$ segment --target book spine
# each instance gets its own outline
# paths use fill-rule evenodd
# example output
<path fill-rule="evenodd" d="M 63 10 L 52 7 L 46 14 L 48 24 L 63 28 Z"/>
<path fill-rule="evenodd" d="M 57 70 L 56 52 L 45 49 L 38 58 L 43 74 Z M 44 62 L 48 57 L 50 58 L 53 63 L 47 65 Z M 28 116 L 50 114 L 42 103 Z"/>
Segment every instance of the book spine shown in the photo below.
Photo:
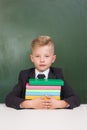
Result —
<path fill-rule="evenodd" d="M 33 96 L 31 95 L 40 96 L 48 96 L 46 95 L 51 96 L 60 96 L 60 92 L 26 92 L 25 96 L 26 94 L 28 96 L 29 95 Z"/>
<path fill-rule="evenodd" d="M 27 83 L 26 85 L 26 89 L 31 89 L 29 90 L 35 89 L 45 90 L 43 89 L 51 90 L 49 89 L 57 90 L 61 90 L 61 86 L 32 86 Z"/>
<path fill-rule="evenodd" d="M 43 85 L 50 86 L 63 86 L 63 84 L 62 83 L 54 82 L 41 82 L 37 81 L 39 82 L 30 81 L 29 84 L 33 86 L 41 86 L 39 85 L 45 86 Z"/>
<path fill-rule="evenodd" d="M 26 101 L 27 100 L 30 100 L 38 98 L 41 98 L 41 96 L 25 96 Z M 60 96 L 54 96 L 52 97 L 58 100 L 60 100 Z M 48 99 L 45 95 L 44 98 L 46 101 Z"/>
<path fill-rule="evenodd" d="M 47 80 L 32 79 L 29 79 L 29 84 L 33 86 L 45 86 L 43 85 L 48 86 L 63 86 L 64 84 L 63 80 L 52 80 L 54 79 L 50 80 L 49 79 Z"/>
<path fill-rule="evenodd" d="M 50 92 L 60 92 L 60 90 L 44 90 L 46 89 L 42 90 L 32 90 L 26 89 L 26 91 L 27 93 L 32 92 L 37 92 L 35 93 L 40 92 L 44 92 L 44 93 L 48 92 L 52 93 Z"/>

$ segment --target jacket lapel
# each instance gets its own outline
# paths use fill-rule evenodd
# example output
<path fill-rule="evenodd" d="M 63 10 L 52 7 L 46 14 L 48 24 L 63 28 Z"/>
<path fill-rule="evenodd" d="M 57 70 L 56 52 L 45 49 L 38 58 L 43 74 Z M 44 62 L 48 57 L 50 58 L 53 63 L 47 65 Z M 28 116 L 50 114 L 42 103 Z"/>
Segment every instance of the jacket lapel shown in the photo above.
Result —
<path fill-rule="evenodd" d="M 50 79 L 56 79 L 57 78 L 52 68 L 51 67 L 48 75 L 49 80 Z"/>
<path fill-rule="evenodd" d="M 32 68 L 34 69 L 30 69 L 32 70 L 30 71 L 28 76 L 30 77 L 28 78 L 35 78 L 35 68 Z"/>

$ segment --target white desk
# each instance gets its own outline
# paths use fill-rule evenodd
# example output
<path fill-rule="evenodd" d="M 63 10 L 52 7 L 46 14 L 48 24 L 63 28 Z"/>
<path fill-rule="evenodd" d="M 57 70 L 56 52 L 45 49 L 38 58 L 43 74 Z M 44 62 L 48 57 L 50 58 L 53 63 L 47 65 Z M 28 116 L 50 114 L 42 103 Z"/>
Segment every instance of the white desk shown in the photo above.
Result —
<path fill-rule="evenodd" d="M 85 104 L 71 110 L 63 109 L 59 110 L 27 110 L 29 109 L 23 110 L 14 110 L 16 109 L 6 107 L 4 104 L 0 104 L 0 130 L 83 130 L 87 129 L 87 105 Z"/>

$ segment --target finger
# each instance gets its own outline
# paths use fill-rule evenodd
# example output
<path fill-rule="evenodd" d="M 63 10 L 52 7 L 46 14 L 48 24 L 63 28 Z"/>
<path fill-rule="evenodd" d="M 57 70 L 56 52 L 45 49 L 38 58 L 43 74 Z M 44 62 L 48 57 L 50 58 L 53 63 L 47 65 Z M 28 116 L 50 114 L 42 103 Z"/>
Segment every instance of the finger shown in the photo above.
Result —
<path fill-rule="evenodd" d="M 43 106 L 46 108 L 50 108 L 51 107 L 51 103 L 46 103 L 48 102 L 44 103 L 43 102 Z"/>
<path fill-rule="evenodd" d="M 51 101 L 52 100 L 46 100 L 45 103 L 49 103 L 50 105 Z"/>
<path fill-rule="evenodd" d="M 41 99 L 44 100 L 44 96 L 42 96 Z"/>
<path fill-rule="evenodd" d="M 47 109 L 51 109 L 51 105 L 50 104 L 46 104 L 46 107 Z"/>
<path fill-rule="evenodd" d="M 52 97 L 47 95 L 46 98 L 48 99 L 52 99 L 50 98 Z"/>
<path fill-rule="evenodd" d="M 44 108 L 42 109 L 50 109 L 50 105 L 46 105 L 42 107 Z"/>

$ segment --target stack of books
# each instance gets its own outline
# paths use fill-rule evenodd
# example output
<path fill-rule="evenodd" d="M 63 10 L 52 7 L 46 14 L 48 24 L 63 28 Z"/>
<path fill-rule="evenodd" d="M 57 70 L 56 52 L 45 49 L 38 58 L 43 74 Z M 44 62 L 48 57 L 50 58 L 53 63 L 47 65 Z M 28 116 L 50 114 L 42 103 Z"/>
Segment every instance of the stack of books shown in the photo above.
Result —
<path fill-rule="evenodd" d="M 64 86 L 64 81 L 60 79 L 29 79 L 29 83 L 28 81 L 26 84 L 25 99 L 30 100 L 37 98 L 40 98 L 42 95 L 46 100 L 47 98 L 47 96 L 53 96 L 55 99 L 60 100 L 61 91 L 61 87 Z"/>

